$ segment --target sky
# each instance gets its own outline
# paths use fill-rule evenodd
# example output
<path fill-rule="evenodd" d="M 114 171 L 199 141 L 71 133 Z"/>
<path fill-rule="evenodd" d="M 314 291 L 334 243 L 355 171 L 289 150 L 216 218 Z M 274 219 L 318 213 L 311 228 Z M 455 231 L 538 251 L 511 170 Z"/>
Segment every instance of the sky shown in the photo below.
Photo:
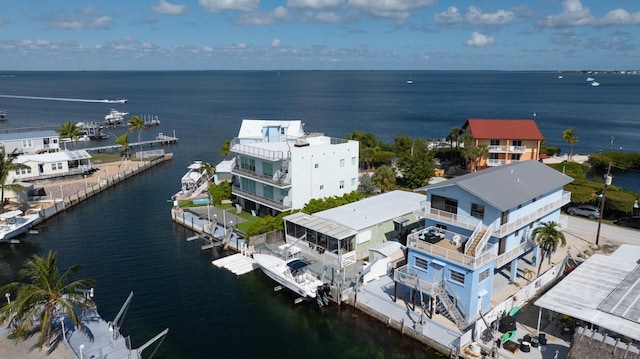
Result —
<path fill-rule="evenodd" d="M 634 70 L 640 68 L 640 0 L 466 0 L 456 1 L 430 0 L 84 0 L 0 0 L 0 70 L 503 70 Z"/>

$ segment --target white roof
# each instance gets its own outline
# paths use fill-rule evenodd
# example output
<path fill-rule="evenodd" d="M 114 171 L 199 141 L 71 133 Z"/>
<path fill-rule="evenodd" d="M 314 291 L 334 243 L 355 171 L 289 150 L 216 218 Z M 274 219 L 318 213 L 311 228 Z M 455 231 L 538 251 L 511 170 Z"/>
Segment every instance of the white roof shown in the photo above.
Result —
<path fill-rule="evenodd" d="M 313 216 L 320 218 L 357 230 L 365 229 L 374 225 L 392 220 L 405 215 L 411 214 L 416 210 L 420 209 L 420 203 L 425 200 L 424 195 L 416 193 L 397 190 L 374 196 L 355 202 L 320 212 L 314 213 Z"/>
<path fill-rule="evenodd" d="M 640 282 L 640 246 L 621 245 L 614 254 L 607 256 L 600 254 L 595 254 L 575 269 L 565 278 L 534 303 L 537 306 L 557 312 L 592 323 L 601 327 L 636 340 L 640 340 Z"/>
<path fill-rule="evenodd" d="M 272 127 L 276 126 L 285 128 L 285 135 L 289 137 L 296 137 L 301 136 L 304 132 L 301 120 L 259 120 L 243 119 L 239 133 L 237 138 L 246 139 L 251 138 L 262 139 L 264 136 L 262 131 L 264 127 Z"/>
<path fill-rule="evenodd" d="M 216 173 L 231 173 L 232 170 L 235 166 L 235 161 L 236 163 L 235 157 L 234 159 L 228 160 L 224 160 L 220 162 L 216 165 Z"/>
<path fill-rule="evenodd" d="M 401 243 L 393 241 L 386 241 L 379 244 L 371 248 L 370 247 L 370 251 L 375 251 L 380 253 L 386 257 L 389 257 L 398 252 L 404 252 L 404 247 Z"/>
<path fill-rule="evenodd" d="M 77 150 L 73 151 L 60 151 L 51 153 L 35 154 L 25 155 L 21 155 L 16 158 L 16 163 L 37 162 L 47 163 L 60 162 L 64 162 L 68 161 L 77 160 L 90 159 L 91 155 L 87 151 L 83 150 Z"/>

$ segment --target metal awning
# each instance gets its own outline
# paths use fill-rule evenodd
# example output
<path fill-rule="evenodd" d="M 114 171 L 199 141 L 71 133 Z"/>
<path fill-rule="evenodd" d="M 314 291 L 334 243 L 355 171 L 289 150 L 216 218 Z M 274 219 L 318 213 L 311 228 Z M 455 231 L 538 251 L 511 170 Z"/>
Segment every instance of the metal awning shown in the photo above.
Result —
<path fill-rule="evenodd" d="M 565 278 L 534 303 L 537 306 L 597 325 L 600 327 L 636 340 L 640 340 L 640 302 L 637 298 L 640 292 L 640 267 L 636 261 L 624 261 L 614 256 L 607 256 L 596 254 L 575 269 Z"/>
<path fill-rule="evenodd" d="M 356 235 L 357 231 L 348 227 L 323 219 L 319 218 L 300 212 L 285 217 L 285 221 L 286 221 L 326 235 L 339 240 L 348 238 Z"/>

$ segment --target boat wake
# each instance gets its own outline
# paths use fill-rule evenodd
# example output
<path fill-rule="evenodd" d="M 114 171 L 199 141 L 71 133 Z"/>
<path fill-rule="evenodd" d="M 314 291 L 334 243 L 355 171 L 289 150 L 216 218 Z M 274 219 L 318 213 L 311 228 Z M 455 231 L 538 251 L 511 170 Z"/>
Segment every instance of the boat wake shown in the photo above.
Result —
<path fill-rule="evenodd" d="M 113 100 L 105 99 L 99 100 L 101 99 L 83 99 L 67 98 L 45 97 L 28 96 L 10 95 L 1 95 L 0 93 L 0 98 L 26 99 L 37 100 L 63 101 L 75 102 L 98 103 L 120 103 L 122 104 L 127 103 L 127 99 L 119 99 Z"/>

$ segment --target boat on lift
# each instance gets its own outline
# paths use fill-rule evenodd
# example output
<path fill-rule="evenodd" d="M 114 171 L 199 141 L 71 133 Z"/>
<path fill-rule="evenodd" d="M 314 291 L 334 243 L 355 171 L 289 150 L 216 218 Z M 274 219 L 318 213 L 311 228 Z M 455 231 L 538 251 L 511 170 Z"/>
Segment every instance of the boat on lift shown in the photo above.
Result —
<path fill-rule="evenodd" d="M 121 124 L 125 122 L 125 121 L 124 117 L 130 113 L 126 112 L 121 112 L 114 109 L 111 109 L 109 114 L 106 115 L 104 119 L 105 119 L 105 123 L 109 125 L 117 124 Z"/>

